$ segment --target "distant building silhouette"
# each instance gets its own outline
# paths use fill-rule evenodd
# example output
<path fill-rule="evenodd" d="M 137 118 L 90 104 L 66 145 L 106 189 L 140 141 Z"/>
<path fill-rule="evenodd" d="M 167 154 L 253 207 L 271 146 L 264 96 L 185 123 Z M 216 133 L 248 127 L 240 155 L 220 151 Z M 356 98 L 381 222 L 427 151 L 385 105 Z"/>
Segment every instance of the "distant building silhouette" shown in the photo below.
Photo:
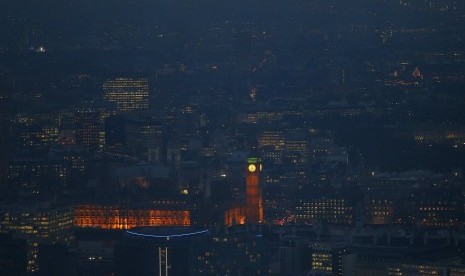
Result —
<path fill-rule="evenodd" d="M 76 144 L 84 146 L 85 149 L 90 152 L 94 152 L 102 149 L 104 145 L 105 137 L 99 114 L 98 112 L 91 110 L 80 110 L 75 113 L 75 136 Z"/>

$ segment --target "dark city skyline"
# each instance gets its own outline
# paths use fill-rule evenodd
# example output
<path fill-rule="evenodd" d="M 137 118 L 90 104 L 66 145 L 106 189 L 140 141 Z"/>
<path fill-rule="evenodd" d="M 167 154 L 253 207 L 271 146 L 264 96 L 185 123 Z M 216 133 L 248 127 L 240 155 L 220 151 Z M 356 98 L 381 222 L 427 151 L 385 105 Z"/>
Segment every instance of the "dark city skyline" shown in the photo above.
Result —
<path fill-rule="evenodd" d="M 465 275 L 465 2 L 457 0 L 246 0 L 111 0 L 21 0 L 0 2 L 0 275 L 342 275 L 347 276 L 394 275 Z"/>

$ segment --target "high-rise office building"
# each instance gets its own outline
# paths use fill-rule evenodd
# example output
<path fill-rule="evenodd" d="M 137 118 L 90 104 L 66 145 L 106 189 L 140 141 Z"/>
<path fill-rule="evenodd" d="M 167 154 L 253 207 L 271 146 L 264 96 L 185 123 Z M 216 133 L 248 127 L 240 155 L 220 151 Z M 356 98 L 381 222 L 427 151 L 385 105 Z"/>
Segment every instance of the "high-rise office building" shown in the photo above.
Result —
<path fill-rule="evenodd" d="M 149 96 L 148 80 L 144 78 L 116 78 L 106 80 L 103 84 L 103 90 L 105 99 L 109 102 L 116 104 L 117 111 L 127 112 L 131 111 L 144 109 L 148 108 L 148 94 Z"/>
<path fill-rule="evenodd" d="M 58 160 L 48 160 L 37 158 L 16 158 L 18 159 L 13 159 L 8 167 L 8 185 L 12 189 L 11 193 L 15 193 L 24 196 L 29 196 L 40 193 L 46 193 L 67 188 L 69 181 L 69 167 L 64 161 Z"/>
<path fill-rule="evenodd" d="M 331 275 L 350 276 L 354 275 L 354 270 L 356 258 L 356 254 L 343 247 L 338 246 L 330 244 L 316 244 L 312 246 L 312 251 L 311 258 L 312 268 L 311 275 Z"/>
<path fill-rule="evenodd" d="M 258 144 L 259 148 L 268 147 L 272 147 L 276 150 L 281 150 L 284 148 L 285 142 L 285 138 L 283 132 L 284 131 L 277 130 L 275 131 L 263 131 L 260 136 L 258 140 Z"/>
<path fill-rule="evenodd" d="M 105 145 L 107 149 L 115 149 L 120 148 L 124 145 L 126 145 L 126 130 L 127 120 L 124 114 L 118 114 L 105 118 Z"/>
<path fill-rule="evenodd" d="M 91 110 L 80 110 L 75 113 L 75 140 L 77 145 L 82 145 L 87 151 L 92 152 L 98 151 L 103 149 L 104 145 L 104 132 L 100 118 L 99 113 L 95 111 Z"/>
<path fill-rule="evenodd" d="M 314 223 L 317 221 L 323 221 L 328 223 L 343 224 L 352 224 L 353 220 L 353 203 L 343 198 L 325 198 L 310 198 L 302 199 L 297 203 L 295 211 L 295 215 L 297 223 Z"/>
<path fill-rule="evenodd" d="M 47 202 L 31 205 L 4 205 L 0 206 L 0 234 L 12 233 L 15 237 L 23 239 L 27 241 L 27 269 L 28 273 L 36 273 L 39 269 L 38 265 L 39 245 L 46 244 L 52 245 L 55 244 L 61 244 L 68 245 L 75 239 L 72 231 L 74 215 L 72 208 L 68 206 L 62 207 L 53 207 Z"/>
<path fill-rule="evenodd" d="M 285 139 L 284 144 L 283 158 L 290 161 L 294 163 L 304 163 L 307 161 L 308 153 L 308 146 L 307 137 L 300 133 L 291 133 L 290 135 L 286 135 Z"/>
<path fill-rule="evenodd" d="M 150 119 L 138 118 L 139 119 L 128 120 L 126 127 L 126 140 L 128 148 L 133 152 L 136 156 L 145 161 L 152 162 L 159 162 L 162 158 L 162 127 L 161 123 L 154 121 Z"/>

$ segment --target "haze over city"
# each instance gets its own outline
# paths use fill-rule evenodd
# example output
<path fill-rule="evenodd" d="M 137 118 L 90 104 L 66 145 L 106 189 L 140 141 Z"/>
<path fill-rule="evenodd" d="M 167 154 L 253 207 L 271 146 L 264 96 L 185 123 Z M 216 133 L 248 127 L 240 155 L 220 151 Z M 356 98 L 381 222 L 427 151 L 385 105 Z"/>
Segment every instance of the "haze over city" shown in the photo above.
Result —
<path fill-rule="evenodd" d="M 0 2 L 0 275 L 402 275 L 465 275 L 465 2 L 456 0 L 226 0 L 222 1 L 202 0 L 61 0 L 21 0 Z"/>

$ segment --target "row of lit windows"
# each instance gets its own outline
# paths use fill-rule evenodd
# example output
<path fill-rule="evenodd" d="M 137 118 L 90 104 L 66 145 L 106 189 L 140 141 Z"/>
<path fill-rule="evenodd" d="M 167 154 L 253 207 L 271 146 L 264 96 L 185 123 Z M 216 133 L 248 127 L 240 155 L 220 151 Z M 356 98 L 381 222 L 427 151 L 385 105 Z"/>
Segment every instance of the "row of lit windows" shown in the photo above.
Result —
<path fill-rule="evenodd" d="M 129 229 L 134 227 L 147 226 L 190 226 L 190 220 L 162 220 L 160 221 L 155 221 L 145 222 L 132 221 L 121 223 L 101 223 L 83 222 L 85 223 L 78 222 L 76 226 L 79 227 L 95 227 L 105 229 Z"/>
<path fill-rule="evenodd" d="M 372 214 L 377 215 L 384 215 L 382 216 L 387 215 L 385 216 L 390 215 L 391 215 L 391 212 L 376 212 L 376 211 Z"/>
<path fill-rule="evenodd" d="M 103 85 L 106 101 L 114 102 L 118 105 L 118 109 L 122 110 L 127 111 L 134 109 L 148 108 L 148 81 L 145 79 L 139 79 L 121 78 L 119 79 L 111 80 L 107 80 Z"/>
<path fill-rule="evenodd" d="M 393 208 L 389 206 L 368 206 L 368 209 L 377 210 L 390 210 Z"/>
<path fill-rule="evenodd" d="M 307 216 L 314 217 L 323 216 L 327 217 L 332 216 L 338 216 L 345 215 L 348 213 L 346 212 L 341 212 L 343 211 L 335 212 L 337 211 L 331 212 L 326 212 L 322 211 L 324 212 L 304 212 L 303 214 L 299 214 L 296 216 L 301 217 L 309 217 Z"/>
<path fill-rule="evenodd" d="M 386 204 L 389 203 L 393 203 L 387 200 L 374 200 L 374 199 L 370 202 L 375 203 L 382 204 L 382 203 Z"/>
<path fill-rule="evenodd" d="M 151 218 L 159 218 L 170 216 L 175 216 L 175 217 L 188 215 L 188 211 L 174 211 L 170 210 L 156 211 L 150 211 L 146 210 L 140 211 L 107 211 L 94 210 L 90 211 L 76 211 L 76 216 L 79 217 L 118 217 L 133 216 Z"/>
<path fill-rule="evenodd" d="M 312 210 L 310 211 L 319 210 L 323 210 L 327 209 L 332 210 L 350 210 L 351 208 L 352 207 L 344 206 L 343 207 L 336 205 L 323 205 L 321 206 L 310 206 L 298 207 L 295 209 L 300 210 Z"/>
<path fill-rule="evenodd" d="M 306 205 L 318 203 L 318 204 L 320 203 L 324 203 L 328 204 L 333 203 L 339 202 L 337 203 L 345 202 L 345 200 L 343 199 L 316 199 L 311 202 L 303 202 L 304 205 Z"/>
<path fill-rule="evenodd" d="M 443 207 L 420 207 L 420 211 L 455 211 L 455 208 Z"/>
<path fill-rule="evenodd" d="M 338 214 L 323 214 L 305 215 L 299 215 L 295 216 L 299 219 L 320 218 L 323 219 L 328 219 L 332 218 L 340 220 L 349 220 L 353 217 L 350 215 L 346 215 L 342 213 Z M 346 216 L 343 216 L 344 215 Z"/>

